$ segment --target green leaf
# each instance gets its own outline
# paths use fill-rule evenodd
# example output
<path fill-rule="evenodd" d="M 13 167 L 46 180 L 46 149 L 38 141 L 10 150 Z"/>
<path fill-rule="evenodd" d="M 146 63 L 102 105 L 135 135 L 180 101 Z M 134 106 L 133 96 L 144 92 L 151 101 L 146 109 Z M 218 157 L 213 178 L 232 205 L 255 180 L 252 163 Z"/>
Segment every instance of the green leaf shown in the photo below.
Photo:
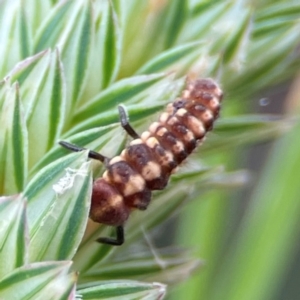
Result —
<path fill-rule="evenodd" d="M 26 228 L 25 203 L 25 199 L 21 196 L 12 196 L 8 197 L 0 197 L 0 257 L 0 280 L 7 274 L 26 263 L 27 251 L 28 246 L 25 241 L 26 235 Z"/>
<path fill-rule="evenodd" d="M 83 152 L 70 155 L 56 161 L 41 170 L 31 181 L 27 186 L 24 193 L 28 200 L 28 214 L 30 238 L 30 261 L 65 259 L 72 258 L 80 242 L 84 232 L 88 216 L 92 185 L 92 180 L 89 168 L 89 164 L 86 163 L 87 153 Z"/>
<path fill-rule="evenodd" d="M 123 280 L 118 281 L 109 281 L 101 283 L 95 286 L 85 288 L 78 290 L 79 295 L 84 299 L 108 299 L 112 298 L 115 300 L 132 300 L 139 299 L 143 300 L 150 299 L 156 299 L 158 300 L 163 298 L 166 292 L 166 286 L 162 284 L 158 283 L 142 283 L 137 281 Z"/>
<path fill-rule="evenodd" d="M 241 115 L 234 117 L 226 118 L 222 118 L 216 123 L 215 130 L 208 135 L 208 140 L 201 148 L 200 154 L 210 154 L 223 151 L 235 147 L 243 145 L 247 145 L 276 138 L 288 132 L 293 127 L 293 122 L 290 118 L 284 119 L 278 116 L 259 114 L 261 115 Z"/>
<path fill-rule="evenodd" d="M 262 87 L 266 87 L 277 79 L 278 74 L 280 74 L 280 81 L 285 77 L 284 70 L 287 65 L 297 63 L 296 66 L 300 64 L 296 57 L 290 55 L 291 51 L 295 48 L 298 35 L 299 25 L 296 24 L 287 31 L 281 34 L 274 36 L 270 36 L 267 40 L 263 39 L 252 45 L 249 51 L 248 58 L 251 62 L 246 72 L 232 76 L 224 74 L 223 81 L 227 88 L 233 91 L 234 95 L 238 98 L 241 94 L 246 98 L 248 93 L 252 94 L 256 91 L 260 91 Z M 268 53 L 268 55 L 262 56 L 261 53 Z"/>
<path fill-rule="evenodd" d="M 32 46 L 32 40 L 30 37 L 30 30 L 28 26 L 28 21 L 22 0 L 12 2 L 6 1 L 1 1 L 0 6 L 0 28 L 2 28 L 0 36 L 0 55 L 1 59 L 0 72 L 0 77 L 7 73 L 14 64 L 20 60 L 28 56 L 31 50 Z"/>
<path fill-rule="evenodd" d="M 71 265 L 71 262 L 64 261 L 60 262 L 47 262 L 30 264 L 17 269 L 0 281 L 0 294 L 2 299 L 49 299 L 62 300 L 67 299 L 71 294 L 75 284 L 77 277 L 74 273 L 69 273 L 69 269 Z"/>
<path fill-rule="evenodd" d="M 142 250 L 137 247 L 133 254 L 127 246 L 127 252 L 125 249 L 115 257 L 108 262 L 101 263 L 84 273 L 80 280 L 83 282 L 93 282 L 105 279 L 120 279 L 124 278 L 131 279 L 141 279 L 154 282 L 160 281 L 170 284 L 185 279 L 201 265 L 200 260 L 192 258 L 191 254 L 184 251 L 171 248 L 161 249 L 155 249 L 151 244 L 146 247 L 147 250 Z"/>
<path fill-rule="evenodd" d="M 84 82 L 86 77 L 88 66 L 90 63 L 90 49 L 93 37 L 94 31 L 92 23 L 92 14 L 91 1 L 68 1 L 63 4 L 59 3 L 57 5 L 53 12 L 45 22 L 37 38 L 35 47 L 36 51 L 40 51 L 50 46 L 57 46 L 61 54 L 67 81 L 68 89 L 68 105 L 67 112 L 69 112 L 71 108 L 71 104 L 75 104 L 84 86 Z M 60 28 L 63 30 L 58 30 Z"/>
<path fill-rule="evenodd" d="M 101 67 L 100 69 L 101 79 L 100 87 L 105 88 L 113 81 L 116 77 L 120 62 L 120 50 L 121 45 L 120 32 L 119 32 L 117 16 L 114 11 L 111 2 L 106 0 L 104 3 L 103 13 L 101 21 L 99 28 L 96 33 L 96 42 L 98 42 L 99 47 L 95 47 L 101 56 Z"/>
<path fill-rule="evenodd" d="M 67 141 L 73 144 L 90 149 L 94 151 L 102 152 L 106 155 L 110 157 L 118 153 L 120 144 L 122 145 L 123 140 L 125 135 L 124 132 L 119 124 L 112 124 L 112 125 L 95 128 L 85 131 L 80 132 L 67 138 Z M 64 148 L 57 143 L 39 162 L 31 171 L 31 175 L 36 173 L 37 171 L 46 166 L 55 160 L 62 157 L 70 152 Z M 118 143 L 115 142 L 118 141 Z"/>
<path fill-rule="evenodd" d="M 190 43 L 178 46 L 161 53 L 149 61 L 137 71 L 137 74 L 146 74 L 155 73 L 168 70 L 168 69 L 176 64 L 178 64 L 180 60 L 184 59 L 184 58 L 197 50 L 199 51 L 200 46 L 204 43 L 200 42 L 192 42 L 194 43 Z"/>
<path fill-rule="evenodd" d="M 300 141 L 298 137 L 300 126 L 299 122 L 292 131 L 275 143 L 273 150 L 269 156 L 266 168 L 259 181 L 251 200 L 246 216 L 243 220 L 238 233 L 227 256 L 223 260 L 223 265 L 214 281 L 214 291 L 212 299 L 224 299 L 229 300 L 246 299 L 274 299 L 281 282 L 286 274 L 287 267 L 292 264 L 296 249 L 295 242 L 299 237 L 299 223 L 300 205 L 299 198 L 300 188 L 299 183 L 300 155 Z"/>
<path fill-rule="evenodd" d="M 133 77 L 126 79 L 121 80 L 113 84 L 108 88 L 103 91 L 90 100 L 77 110 L 73 121 L 75 124 L 82 121 L 98 115 L 111 108 L 115 107 L 119 103 L 123 103 L 131 99 L 156 83 L 165 78 L 165 74 L 156 74 L 152 75 L 145 75 Z"/>
<path fill-rule="evenodd" d="M 82 131 L 97 127 L 106 126 L 115 123 L 119 121 L 119 114 L 117 108 L 116 109 L 102 113 L 90 118 L 85 121 L 80 123 L 69 130 L 64 136 L 68 137 Z M 144 103 L 139 105 L 126 105 L 126 108 L 130 117 L 130 121 L 133 122 L 149 116 L 163 109 L 164 104 L 150 105 L 145 108 Z"/>
<path fill-rule="evenodd" d="M 27 141 L 27 129 L 26 127 L 19 94 L 19 88 L 17 84 L 15 84 L 11 87 L 7 84 L 2 86 L 2 99 L 0 99 L 1 108 L 0 115 L 0 162 L 1 166 L 0 175 L 0 194 L 13 194 L 22 191 L 27 175 L 28 146 Z"/>
<path fill-rule="evenodd" d="M 24 80 L 20 89 L 22 100 L 24 104 L 26 112 L 26 118 L 29 134 L 29 146 L 31 150 L 29 153 L 29 166 L 32 167 L 51 147 L 61 133 L 63 123 L 64 123 L 66 100 L 64 77 L 62 72 L 62 68 L 58 51 L 43 53 L 38 58 L 38 62 L 33 57 L 28 66 L 24 61 L 25 69 L 22 64 L 20 68 L 16 68 L 12 74 L 14 79 L 18 79 L 19 75 Z M 34 88 L 32 82 L 35 82 Z M 37 148 L 33 145 L 39 145 Z M 27 76 L 24 78 L 24 73 Z"/>
<path fill-rule="evenodd" d="M 248 44 L 252 15 L 250 9 L 249 11 L 245 10 L 242 16 L 239 12 L 239 20 L 238 24 L 235 23 L 230 33 L 230 37 L 227 36 L 227 40 L 225 46 L 225 50 L 223 54 L 224 63 L 233 63 L 236 56 L 238 61 L 242 61 L 244 58 L 246 43 Z"/>
<path fill-rule="evenodd" d="M 161 29 L 165 36 L 165 40 L 164 47 L 166 49 L 170 47 L 175 43 L 178 36 L 186 20 L 187 14 L 188 2 L 190 1 L 184 0 L 172 0 L 174 1 L 169 1 L 169 4 L 166 11 L 165 18 L 165 27 L 161 28 Z"/>
<path fill-rule="evenodd" d="M 13 82 L 18 81 L 19 83 L 22 87 L 22 94 L 28 93 L 32 92 L 32 84 L 31 80 L 38 80 L 37 74 L 36 76 L 35 74 L 36 78 L 30 79 L 28 79 L 26 83 L 26 78 L 31 75 L 31 72 L 38 73 L 42 72 L 42 65 L 43 57 L 49 55 L 49 50 L 46 50 L 30 57 L 28 57 L 24 60 L 17 63 L 10 71 L 6 76 L 6 80 L 8 80 L 13 83 Z M 24 81 L 25 83 L 27 84 L 23 85 Z M 30 88 L 29 85 L 29 81 L 30 83 Z"/>

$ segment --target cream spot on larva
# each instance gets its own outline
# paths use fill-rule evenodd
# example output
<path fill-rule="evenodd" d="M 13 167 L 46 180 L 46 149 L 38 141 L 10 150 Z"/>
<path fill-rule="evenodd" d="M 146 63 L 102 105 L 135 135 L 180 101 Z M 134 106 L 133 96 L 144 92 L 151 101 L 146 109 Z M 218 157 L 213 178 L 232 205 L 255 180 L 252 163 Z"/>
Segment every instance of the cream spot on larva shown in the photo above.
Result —
<path fill-rule="evenodd" d="M 144 143 L 151 135 L 152 134 L 148 131 L 144 131 L 141 135 L 141 139 Z"/>
<path fill-rule="evenodd" d="M 165 166 L 169 164 L 169 163 L 174 161 L 174 157 L 172 153 L 169 151 L 165 151 L 165 155 L 160 157 L 159 162 L 161 165 Z"/>
<path fill-rule="evenodd" d="M 175 153 L 179 153 L 185 150 L 184 147 L 183 143 L 179 141 L 176 142 L 176 143 L 172 148 Z"/>
<path fill-rule="evenodd" d="M 110 206 L 114 206 L 115 207 L 120 205 L 121 203 L 122 205 L 123 197 L 120 195 L 116 194 L 116 195 L 110 197 L 108 200 Z"/>
<path fill-rule="evenodd" d="M 125 197 L 131 195 L 135 194 L 142 191 L 145 187 L 145 182 L 143 178 L 139 175 L 137 175 L 139 174 L 130 176 L 128 181 L 125 185 L 122 193 Z"/>
<path fill-rule="evenodd" d="M 166 123 L 166 122 L 168 119 L 170 115 L 167 113 L 165 112 L 161 114 L 159 121 L 162 123 Z"/>
<path fill-rule="evenodd" d="M 142 139 L 135 139 L 130 142 L 130 146 L 142 144 L 143 143 Z"/>
<path fill-rule="evenodd" d="M 150 125 L 149 130 L 149 132 L 154 134 L 159 126 L 160 126 L 160 123 L 156 122 L 154 122 Z"/>
<path fill-rule="evenodd" d="M 164 127 L 163 127 L 159 128 L 159 129 L 156 134 L 158 134 L 156 135 L 162 137 L 164 134 L 168 132 L 168 130 Z"/>
<path fill-rule="evenodd" d="M 173 103 L 169 103 L 166 108 L 166 112 L 171 115 L 172 114 L 174 110 Z"/>
<path fill-rule="evenodd" d="M 178 118 L 174 116 L 170 118 L 167 122 L 167 124 L 172 126 L 173 125 L 177 123 L 178 123 Z"/>
<path fill-rule="evenodd" d="M 222 90 L 218 87 L 216 87 L 215 91 L 214 89 L 214 94 L 216 94 L 219 99 L 223 94 Z"/>
<path fill-rule="evenodd" d="M 220 106 L 218 105 L 220 105 L 218 100 L 215 96 L 209 103 L 209 105 L 211 109 L 215 109 L 216 108 Z"/>
<path fill-rule="evenodd" d="M 113 157 L 111 160 L 110 158 L 109 165 L 112 165 L 120 161 L 124 161 L 123 157 L 119 156 L 117 156 Z"/>
<path fill-rule="evenodd" d="M 160 145 L 159 144 L 158 140 L 154 137 L 151 137 L 146 140 L 146 145 L 150 147 L 150 148 L 154 148 L 156 145 Z"/>
<path fill-rule="evenodd" d="M 204 122 L 208 121 L 212 119 L 213 119 L 213 115 L 211 111 L 210 110 L 206 110 L 204 113 L 203 115 L 202 113 L 201 120 L 202 118 Z"/>
<path fill-rule="evenodd" d="M 127 149 L 126 149 L 122 150 L 122 151 L 120 155 L 123 159 L 124 161 L 125 159 L 125 158 L 127 155 Z"/>
<path fill-rule="evenodd" d="M 187 112 L 187 110 L 183 108 L 180 108 L 176 113 L 176 115 L 181 116 L 181 117 L 185 115 Z"/>
<path fill-rule="evenodd" d="M 184 136 L 185 141 L 191 141 L 195 139 L 195 137 L 192 131 L 188 130 L 187 130 L 186 134 Z"/>
<path fill-rule="evenodd" d="M 189 129 L 197 136 L 203 136 L 201 135 L 205 134 L 205 129 L 202 122 L 195 117 L 190 115 L 189 117 L 188 115 Z"/>
<path fill-rule="evenodd" d="M 108 176 L 108 172 L 106 171 L 105 171 L 102 176 L 103 179 L 107 182 L 109 182 L 110 181 Z"/>
<path fill-rule="evenodd" d="M 182 97 L 185 98 L 189 98 L 190 96 L 190 91 L 188 90 L 184 90 L 182 94 Z"/>
<path fill-rule="evenodd" d="M 154 179 L 160 177 L 161 173 L 161 169 L 160 167 L 157 163 L 150 161 L 143 167 L 141 174 L 143 178 L 147 181 L 153 180 Z"/>

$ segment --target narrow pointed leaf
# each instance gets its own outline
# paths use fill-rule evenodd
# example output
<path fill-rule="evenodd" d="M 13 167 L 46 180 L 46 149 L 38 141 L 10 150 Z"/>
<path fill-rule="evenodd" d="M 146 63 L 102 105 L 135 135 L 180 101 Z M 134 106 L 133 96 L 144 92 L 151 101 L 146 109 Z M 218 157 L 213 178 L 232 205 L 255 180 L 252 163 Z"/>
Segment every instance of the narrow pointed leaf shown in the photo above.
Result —
<path fill-rule="evenodd" d="M 158 300 L 163 299 L 166 292 L 166 286 L 162 284 L 158 283 L 142 283 L 137 281 L 123 280 L 118 281 L 104 282 L 96 286 L 91 287 L 83 288 L 78 291 L 79 295 L 84 299 L 94 300 L 99 299 L 108 299 L 112 298 L 115 300 L 132 300 L 139 299 L 144 300 L 149 299 Z"/>
<path fill-rule="evenodd" d="M 54 142 L 61 133 L 62 127 L 64 121 L 66 101 L 64 77 L 58 51 L 45 53 L 34 67 L 30 66 L 30 74 L 28 74 L 22 85 L 21 90 L 22 99 L 26 110 L 26 117 L 29 134 L 29 146 L 31 150 L 29 153 L 29 166 L 32 167 L 52 146 Z M 31 82 L 35 82 L 34 86 Z M 37 147 L 33 145 L 39 145 Z"/>
<path fill-rule="evenodd" d="M 133 77 L 126 79 L 121 80 L 113 84 L 108 88 L 103 91 L 90 100 L 83 106 L 79 109 L 75 115 L 74 124 L 84 120 L 92 117 L 101 113 L 111 108 L 116 107 L 118 103 L 123 103 L 131 99 L 156 83 L 165 78 L 165 74 L 153 74 L 155 75 L 139 76 Z"/>
<path fill-rule="evenodd" d="M 27 18 L 26 13 L 22 4 L 22 0 L 12 2 L 8 1 L 1 1 L 0 6 L 0 29 L 5 27 L 5 30 L 1 30 L 0 39 L 0 55 L 1 59 L 0 70 L 0 78 L 6 74 L 18 61 L 23 59 L 28 56 L 31 50 L 32 44 L 32 39 L 30 39 L 30 30 L 28 26 L 28 22 Z"/>
<path fill-rule="evenodd" d="M 26 242 L 27 235 L 27 231 L 25 211 L 25 199 L 21 196 L 12 196 L 10 197 L 0 197 L 0 257 L 1 255 L 0 264 L 0 280 L 5 276 L 15 269 L 21 266 L 26 263 L 26 259 L 28 254 L 28 246 Z"/>
<path fill-rule="evenodd" d="M 199 260 L 192 257 L 183 251 L 176 250 L 171 248 L 163 249 L 155 249 L 154 247 L 146 251 L 136 250 L 135 253 L 127 253 L 125 250 L 120 257 L 117 256 L 116 261 L 111 261 L 108 263 L 102 263 L 88 271 L 84 273 L 80 279 L 84 282 L 97 281 L 105 279 L 120 279 L 124 278 L 131 279 L 142 279 L 148 281 L 161 281 L 167 283 L 173 283 L 177 281 L 185 279 L 202 264 Z M 130 252 L 130 248 L 126 251 Z"/>
<path fill-rule="evenodd" d="M 45 20 L 45 24 L 40 32 L 36 41 L 36 51 L 44 50 L 46 47 L 53 46 L 58 47 L 60 51 L 67 79 L 69 104 L 68 111 L 71 109 L 71 104 L 76 102 L 82 89 L 83 89 L 90 56 L 89 55 L 93 31 L 91 9 L 91 1 L 67 1 L 64 3 L 58 3 L 53 13 L 49 15 L 49 19 Z"/>
<path fill-rule="evenodd" d="M 104 8 L 102 14 L 101 22 L 97 33 L 96 39 L 100 47 L 96 48 L 101 57 L 101 79 L 100 77 L 101 83 L 98 85 L 103 88 L 107 87 L 109 83 L 115 79 L 118 69 L 120 61 L 120 34 L 118 26 L 118 22 L 117 17 L 110 2 L 106 0 L 104 2 Z"/>
<path fill-rule="evenodd" d="M 118 153 L 119 143 L 122 144 L 122 141 L 125 136 L 124 132 L 119 124 L 112 124 L 112 125 L 95 128 L 85 131 L 80 132 L 77 134 L 68 137 L 66 140 L 71 143 L 95 151 L 102 153 L 110 157 Z M 31 174 L 35 174 L 39 170 L 52 162 L 57 159 L 69 153 L 69 151 L 64 148 L 57 143 L 56 144 L 31 171 Z M 118 140 L 118 144 L 114 142 Z M 65 140 L 63 137 L 61 140 Z"/>
<path fill-rule="evenodd" d="M 3 93 L 3 97 L 0 101 L 3 104 L 0 112 L 0 162 L 1 166 L 0 175 L 0 194 L 12 194 L 22 192 L 27 175 L 28 148 L 27 137 L 27 130 L 19 93 L 19 88 L 17 84 L 15 84 L 10 88 L 8 84 L 1 87 L 4 89 Z"/>
<path fill-rule="evenodd" d="M 68 137 L 82 131 L 91 129 L 97 127 L 106 126 L 115 123 L 119 122 L 119 114 L 117 108 L 97 115 L 90 118 L 85 121 L 80 123 L 76 126 L 72 127 L 64 136 Z M 126 106 L 127 111 L 130 117 L 130 121 L 133 122 L 141 119 L 150 116 L 159 111 L 163 108 L 164 104 L 159 104 L 146 106 L 143 104 L 138 105 L 130 105 Z"/>
<path fill-rule="evenodd" d="M 86 160 L 87 153 L 83 152 L 70 155 L 58 160 L 41 170 L 31 181 L 27 186 L 24 193 L 28 199 L 29 232 L 31 241 L 30 246 L 30 261 L 50 259 L 51 260 L 71 258 L 76 250 L 80 242 L 84 232 L 88 215 L 92 184 L 91 177 Z"/>
<path fill-rule="evenodd" d="M 61 261 L 63 262 L 47 262 L 30 264 L 17 269 L 0 281 L 0 292 L 1 298 L 6 299 L 56 299 L 60 300 L 67 299 L 67 297 L 71 292 L 74 286 L 77 277 L 75 274 L 69 273 L 71 262 Z"/>
<path fill-rule="evenodd" d="M 197 42 L 193 43 L 190 43 L 183 45 L 178 46 L 164 52 L 163 52 L 148 62 L 137 71 L 137 74 L 147 74 L 159 72 L 168 70 L 171 67 L 179 63 L 181 59 L 196 51 L 200 51 L 199 49 L 203 43 L 201 42 Z"/>
<path fill-rule="evenodd" d="M 187 16 L 188 1 L 186 0 L 174 0 L 169 2 L 170 3 L 167 9 L 166 19 L 166 23 L 165 28 L 162 28 L 162 32 L 165 34 L 165 39 L 164 48 L 166 49 L 173 45 L 175 43 L 178 36 L 186 20 Z"/>

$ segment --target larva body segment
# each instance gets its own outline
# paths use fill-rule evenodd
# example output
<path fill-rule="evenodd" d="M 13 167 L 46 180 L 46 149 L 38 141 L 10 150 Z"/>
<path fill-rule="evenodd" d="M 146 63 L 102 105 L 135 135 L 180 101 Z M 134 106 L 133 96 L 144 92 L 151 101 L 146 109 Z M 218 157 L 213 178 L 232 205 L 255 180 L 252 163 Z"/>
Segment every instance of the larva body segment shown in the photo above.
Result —
<path fill-rule="evenodd" d="M 194 81 L 189 81 L 181 96 L 172 103 L 168 104 L 166 111 L 162 113 L 158 121 L 151 124 L 147 132 L 142 133 L 140 138 L 134 139 L 126 149 L 118 156 L 111 159 L 103 176 L 94 182 L 90 217 L 96 222 L 116 226 L 122 225 L 128 219 L 131 209 L 145 210 L 151 199 L 151 191 L 164 189 L 173 170 L 180 165 L 205 137 L 206 133 L 212 129 L 214 122 L 219 114 L 222 91 L 212 79 L 199 79 Z"/>

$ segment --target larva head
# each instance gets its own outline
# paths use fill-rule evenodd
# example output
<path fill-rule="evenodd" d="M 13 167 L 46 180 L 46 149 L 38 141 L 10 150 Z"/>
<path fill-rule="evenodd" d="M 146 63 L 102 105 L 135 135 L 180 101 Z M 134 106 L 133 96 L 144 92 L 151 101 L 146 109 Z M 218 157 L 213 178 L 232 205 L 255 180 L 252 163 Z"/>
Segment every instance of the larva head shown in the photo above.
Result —
<path fill-rule="evenodd" d="M 114 226 L 118 226 L 123 224 L 128 218 L 130 213 L 130 209 L 125 205 L 124 200 L 122 196 L 113 186 L 106 182 L 103 178 L 100 178 L 94 182 L 93 189 L 91 206 L 90 213 L 90 217 L 93 221 L 104 224 Z"/>

